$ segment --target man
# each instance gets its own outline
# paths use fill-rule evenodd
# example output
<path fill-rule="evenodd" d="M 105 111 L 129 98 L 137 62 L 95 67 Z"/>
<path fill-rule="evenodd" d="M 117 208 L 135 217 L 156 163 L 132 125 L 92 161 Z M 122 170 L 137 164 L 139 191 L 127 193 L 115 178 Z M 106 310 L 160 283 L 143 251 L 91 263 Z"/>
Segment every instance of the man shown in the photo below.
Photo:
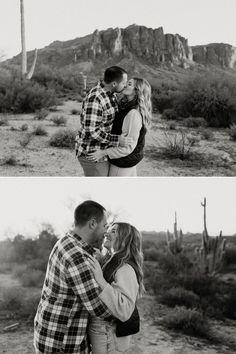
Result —
<path fill-rule="evenodd" d="M 89 161 L 86 157 L 89 153 L 96 151 L 98 149 L 104 149 L 113 146 L 126 146 L 131 142 L 131 138 L 110 134 L 115 114 L 118 110 L 118 105 L 116 100 L 115 93 L 121 93 L 126 86 L 127 82 L 127 74 L 125 70 L 117 66 L 113 66 L 105 70 L 103 82 L 99 82 L 94 88 L 92 88 L 85 98 L 82 105 L 81 120 L 81 126 L 76 139 L 76 154 L 81 165 L 84 171 L 84 176 L 108 176 L 109 168 L 109 164 L 106 158 L 98 162 Z"/>
<path fill-rule="evenodd" d="M 88 263 L 88 257 L 95 252 L 94 247 L 100 249 L 107 229 L 107 222 L 104 207 L 93 201 L 85 201 L 76 208 L 74 214 L 74 230 L 58 240 L 50 254 L 44 283 L 41 298 L 34 321 L 34 343 L 36 354 L 44 353 L 49 354 L 68 353 L 73 354 L 89 354 L 90 350 L 86 332 L 89 314 L 103 318 L 108 318 L 111 314 L 107 308 L 101 301 L 98 296 L 102 292 L 94 279 Z"/>

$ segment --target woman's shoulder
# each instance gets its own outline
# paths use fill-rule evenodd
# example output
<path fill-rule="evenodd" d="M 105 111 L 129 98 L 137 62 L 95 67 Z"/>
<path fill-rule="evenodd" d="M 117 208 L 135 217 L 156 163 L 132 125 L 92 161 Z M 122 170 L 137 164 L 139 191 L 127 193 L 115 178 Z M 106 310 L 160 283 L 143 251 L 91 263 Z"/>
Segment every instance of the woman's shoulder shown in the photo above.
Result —
<path fill-rule="evenodd" d="M 126 276 L 128 275 L 133 276 L 133 274 L 136 278 L 136 274 L 134 268 L 128 263 L 123 264 L 120 268 L 119 267 L 116 273 L 119 276 L 126 275 Z"/>
<path fill-rule="evenodd" d="M 142 117 L 140 113 L 138 108 L 132 108 L 127 114 L 125 118 L 127 120 L 131 121 L 133 120 L 142 122 Z"/>

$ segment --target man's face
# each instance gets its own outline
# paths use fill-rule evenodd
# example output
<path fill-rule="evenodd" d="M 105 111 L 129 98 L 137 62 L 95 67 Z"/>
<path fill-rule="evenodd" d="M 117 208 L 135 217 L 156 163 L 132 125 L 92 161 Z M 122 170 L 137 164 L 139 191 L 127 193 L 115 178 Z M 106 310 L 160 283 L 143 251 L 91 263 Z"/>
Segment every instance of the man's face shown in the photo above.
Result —
<path fill-rule="evenodd" d="M 117 83 L 117 81 L 115 86 L 113 86 L 113 91 L 117 93 L 118 93 L 122 92 L 125 87 L 126 87 L 127 83 L 128 77 L 126 73 L 124 73 L 121 82 Z"/>
<path fill-rule="evenodd" d="M 107 223 L 107 218 L 105 214 L 102 219 L 100 223 L 99 221 L 94 229 L 93 234 L 93 239 L 92 246 L 96 248 L 101 249 L 103 244 L 104 236 L 107 231 L 108 224 Z"/>

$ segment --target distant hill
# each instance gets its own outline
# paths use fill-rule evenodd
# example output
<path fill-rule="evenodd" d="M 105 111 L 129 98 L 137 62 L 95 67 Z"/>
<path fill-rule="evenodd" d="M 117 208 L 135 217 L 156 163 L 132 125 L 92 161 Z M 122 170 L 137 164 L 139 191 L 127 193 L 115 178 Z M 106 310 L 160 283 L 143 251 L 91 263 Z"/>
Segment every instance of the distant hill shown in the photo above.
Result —
<path fill-rule="evenodd" d="M 45 65 L 55 68 L 74 67 L 75 72 L 82 72 L 86 74 L 91 78 L 98 78 L 106 67 L 113 65 L 119 65 L 125 68 L 131 75 L 143 75 L 151 81 L 165 77 L 166 80 L 186 76 L 192 71 L 197 72 L 207 70 L 225 70 L 236 75 L 236 48 L 228 44 L 220 43 L 216 43 L 205 45 L 200 45 L 192 47 L 188 45 L 188 40 L 179 34 L 165 34 L 162 27 L 154 29 L 136 25 L 131 25 L 124 29 L 118 28 L 111 28 L 101 31 L 96 30 L 91 34 L 80 38 L 76 38 L 68 41 L 55 41 L 44 48 L 39 49 L 36 69 L 43 65 Z M 8 64 L 20 65 L 21 60 L 21 56 L 17 55 L 11 59 L 6 60 Z M 33 58 L 33 51 L 27 53 L 29 65 Z"/>

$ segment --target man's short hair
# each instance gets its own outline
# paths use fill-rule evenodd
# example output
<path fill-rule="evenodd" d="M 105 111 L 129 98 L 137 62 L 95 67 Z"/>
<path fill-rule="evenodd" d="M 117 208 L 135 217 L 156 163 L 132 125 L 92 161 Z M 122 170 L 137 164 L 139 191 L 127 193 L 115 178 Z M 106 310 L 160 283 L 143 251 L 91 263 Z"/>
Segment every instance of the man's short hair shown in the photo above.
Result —
<path fill-rule="evenodd" d="M 84 202 L 77 206 L 74 212 L 74 220 L 75 226 L 84 226 L 91 218 L 95 218 L 98 223 L 101 222 L 102 218 L 104 217 L 105 209 L 103 206 L 96 202 L 91 200 L 88 200 Z"/>
<path fill-rule="evenodd" d="M 116 66 L 112 66 L 112 67 L 107 68 L 104 73 L 104 81 L 106 84 L 110 84 L 111 82 L 116 81 L 117 83 L 121 82 L 123 78 L 123 74 L 127 74 L 127 72 L 123 69 L 120 67 Z"/>

